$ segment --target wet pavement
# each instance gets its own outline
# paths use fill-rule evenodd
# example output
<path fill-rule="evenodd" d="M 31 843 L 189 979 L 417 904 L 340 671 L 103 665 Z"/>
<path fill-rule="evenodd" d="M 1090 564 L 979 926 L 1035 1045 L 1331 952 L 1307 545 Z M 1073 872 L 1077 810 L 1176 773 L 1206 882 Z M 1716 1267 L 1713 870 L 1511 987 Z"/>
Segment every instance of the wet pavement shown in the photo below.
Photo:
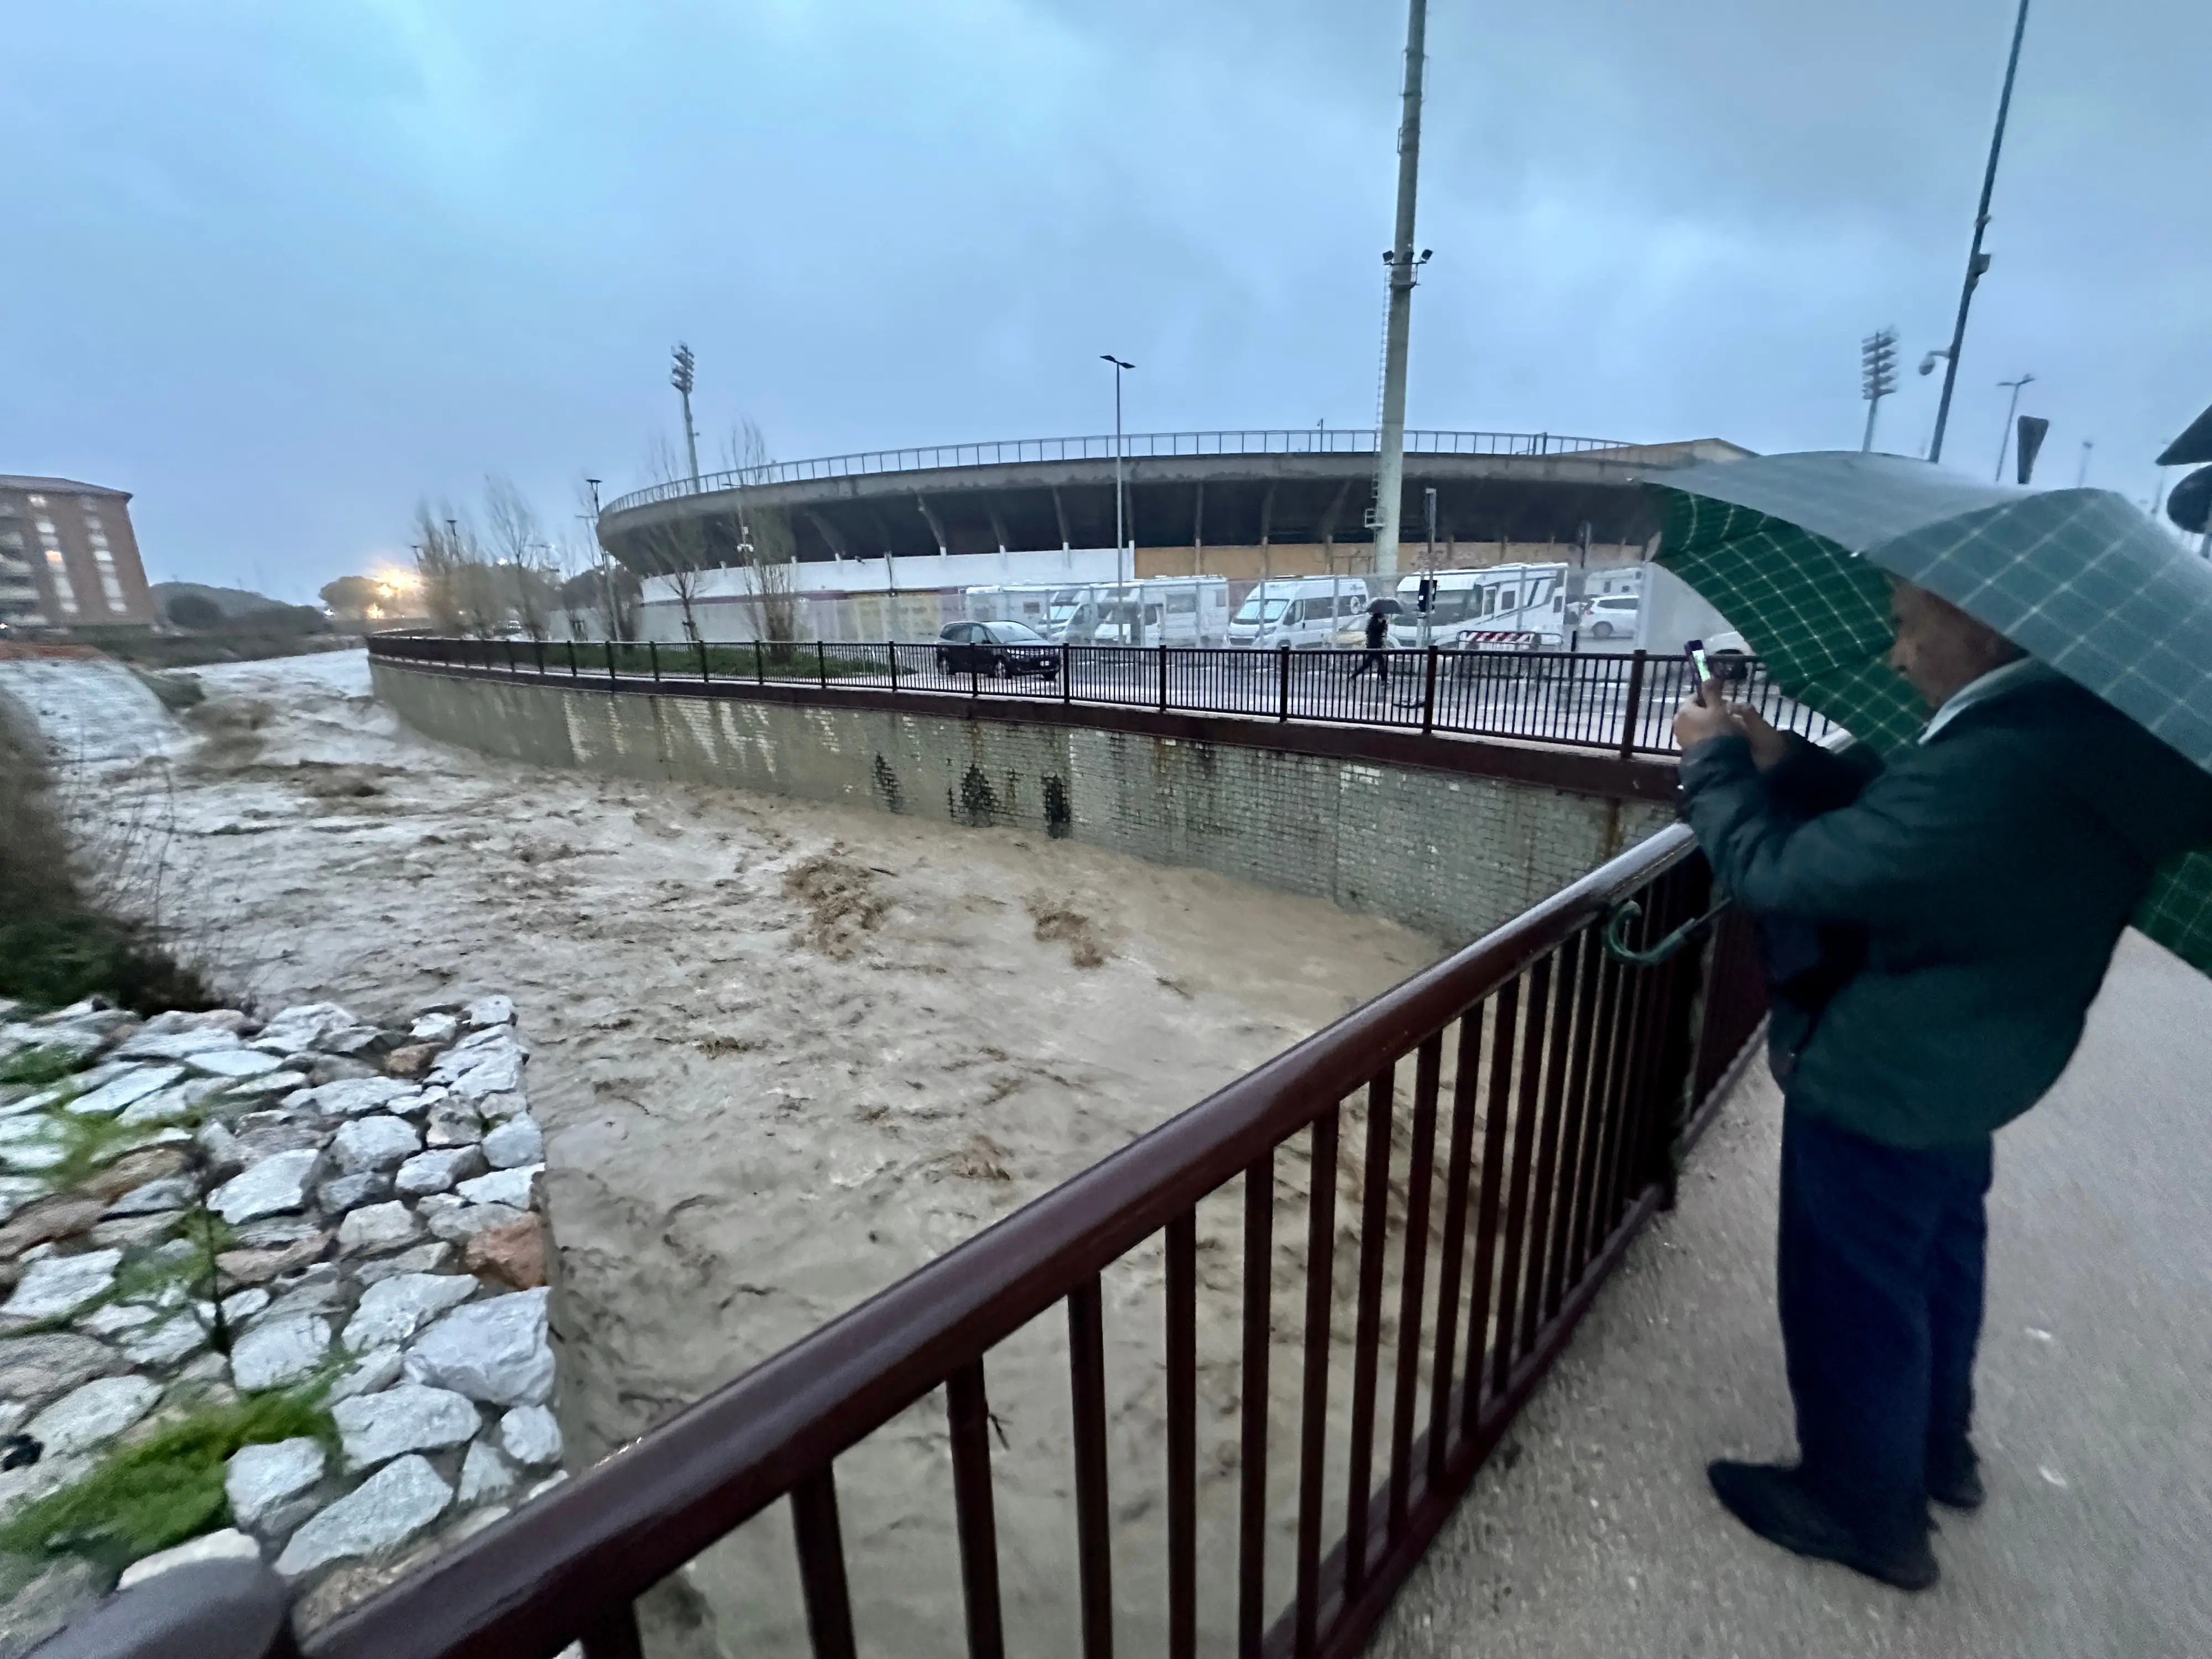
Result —
<path fill-rule="evenodd" d="M 1773 1307 L 1772 1247 L 1780 1102 L 1761 1067 L 1743 1085 L 1694 1155 L 1678 1209 L 1649 1232 L 1393 1608 L 1370 1651 L 1385 1658 L 1674 1656 L 2016 1659 L 2203 1655 L 2212 1646 L 2212 983 L 2135 934 L 2125 938 L 2076 1062 L 2043 1105 L 1999 1135 L 1977 1432 L 1990 1500 L 1975 1516 L 1943 1515 L 1936 1547 L 1945 1576 L 1933 1590 L 1911 1597 L 1778 1551 L 1743 1531 L 1711 1499 L 1702 1470 L 1713 1455 L 1784 1458 L 1795 1443 Z"/>

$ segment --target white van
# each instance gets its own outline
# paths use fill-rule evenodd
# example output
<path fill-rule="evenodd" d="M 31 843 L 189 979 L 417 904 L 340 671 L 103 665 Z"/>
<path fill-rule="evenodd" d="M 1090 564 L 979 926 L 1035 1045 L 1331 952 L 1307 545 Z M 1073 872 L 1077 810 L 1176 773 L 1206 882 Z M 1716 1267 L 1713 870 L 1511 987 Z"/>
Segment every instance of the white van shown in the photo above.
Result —
<path fill-rule="evenodd" d="M 1371 599 L 1368 587 L 1359 576 L 1282 578 L 1257 584 L 1249 591 L 1228 625 L 1228 642 L 1231 647 L 1273 648 L 1286 645 L 1295 649 L 1327 649 L 1343 621 L 1364 615 Z"/>
<path fill-rule="evenodd" d="M 1223 577 L 1203 575 L 1193 577 L 1150 578 L 1127 583 L 1065 586 L 1054 590 L 1042 623 L 1032 623 L 1048 638 L 1073 644 L 1201 647 L 1224 644 L 1229 630 L 1227 583 Z"/>
<path fill-rule="evenodd" d="M 1565 593 L 1569 567 L 1559 562 L 1502 564 L 1476 568 L 1429 573 L 1437 586 L 1429 621 L 1431 643 L 1449 648 L 1515 648 L 1551 650 L 1564 648 L 1566 635 Z M 1391 623 L 1392 643 L 1407 648 L 1420 644 L 1419 591 L 1423 575 L 1401 577 L 1396 592 L 1403 611 Z"/>

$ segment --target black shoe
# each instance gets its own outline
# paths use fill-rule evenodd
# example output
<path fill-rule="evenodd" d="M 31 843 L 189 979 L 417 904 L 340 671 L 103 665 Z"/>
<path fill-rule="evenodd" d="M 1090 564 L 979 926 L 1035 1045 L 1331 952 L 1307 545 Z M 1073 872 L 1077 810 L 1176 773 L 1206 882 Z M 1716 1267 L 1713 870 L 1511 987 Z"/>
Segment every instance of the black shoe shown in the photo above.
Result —
<path fill-rule="evenodd" d="M 1978 1467 L 1978 1459 L 1970 1442 L 1963 1439 L 1942 1450 L 1931 1448 L 1927 1457 L 1925 1484 L 1929 1498 L 1955 1510 L 1973 1511 L 1982 1505 L 1986 1497 Z"/>
<path fill-rule="evenodd" d="M 1794 1468 L 1723 1461 L 1709 1465 L 1708 1476 L 1716 1494 L 1726 1508 L 1755 1534 L 1801 1556 L 1834 1562 L 1895 1588 L 1910 1591 L 1923 1590 L 1936 1582 L 1940 1570 L 1924 1536 L 1885 1548 L 1871 1547 L 1802 1486 Z"/>

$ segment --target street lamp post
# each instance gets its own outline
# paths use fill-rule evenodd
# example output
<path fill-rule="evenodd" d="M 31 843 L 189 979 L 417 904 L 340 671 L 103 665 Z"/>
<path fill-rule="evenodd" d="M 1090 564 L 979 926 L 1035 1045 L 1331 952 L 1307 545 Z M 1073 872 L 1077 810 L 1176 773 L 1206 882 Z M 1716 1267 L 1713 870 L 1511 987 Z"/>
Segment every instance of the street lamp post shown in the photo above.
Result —
<path fill-rule="evenodd" d="M 599 486 L 602 481 L 595 477 L 585 479 L 589 490 L 592 510 L 589 526 L 592 538 L 595 563 L 600 573 L 605 599 L 610 649 L 617 632 L 618 610 L 617 592 L 613 584 L 604 544 L 599 538 L 598 522 L 600 515 Z"/>
<path fill-rule="evenodd" d="M 2013 436 L 2014 421 L 2022 387 L 2036 380 L 2033 374 L 2025 374 L 2017 379 L 1997 382 L 2000 389 L 2010 388 L 2011 395 L 1994 477 L 1995 481 L 2002 484 L 2005 461 Z M 2033 456 L 2028 458 L 2032 465 Z"/>
<path fill-rule="evenodd" d="M 1136 366 L 1109 354 L 1101 354 L 1101 358 L 1113 365 L 1115 371 L 1115 474 L 1116 526 L 1116 581 L 1134 580 L 1133 552 L 1126 573 L 1123 565 L 1125 545 L 1121 373 Z"/>
<path fill-rule="evenodd" d="M 1952 338 L 1945 356 L 1945 374 L 1928 457 L 1932 463 L 1940 459 L 1971 304 L 1977 284 L 1990 265 L 1990 257 L 1982 251 L 1983 240 L 1989 221 L 1994 184 L 2028 11 L 2029 0 L 2020 0 L 1966 271 Z M 1936 353 L 1922 369 L 1926 373 Z"/>

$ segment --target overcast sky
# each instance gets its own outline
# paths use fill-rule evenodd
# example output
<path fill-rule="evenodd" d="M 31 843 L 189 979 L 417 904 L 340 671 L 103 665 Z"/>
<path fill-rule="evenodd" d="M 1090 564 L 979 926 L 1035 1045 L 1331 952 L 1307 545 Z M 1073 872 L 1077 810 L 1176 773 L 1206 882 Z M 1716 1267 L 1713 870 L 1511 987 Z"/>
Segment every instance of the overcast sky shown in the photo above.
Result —
<path fill-rule="evenodd" d="M 403 550 L 418 498 L 476 499 L 487 471 L 507 473 L 571 529 L 576 479 L 599 474 L 611 495 L 643 481 L 649 442 L 678 430 L 665 354 L 680 336 L 697 350 L 703 464 L 749 414 L 781 459 L 910 444 L 1111 430 L 1110 349 L 1139 364 L 1127 386 L 1131 430 L 1373 422 L 1404 13 L 1399 0 L 839 0 L 736 3 L 4 0 L 13 74 L 0 107 L 0 471 L 61 473 L 128 489 L 150 574 L 250 585 L 291 599 Z M 1436 251 L 1414 307 L 1410 422 L 1652 441 L 1717 434 L 1760 450 L 1857 446 L 1859 337 L 1886 323 L 1903 331 L 1906 380 L 1883 414 L 1882 447 L 1919 453 L 1940 380 L 1910 372 L 1948 333 L 2012 17 L 2013 0 L 1862 0 L 1848 8 L 1748 0 L 1559 0 L 1540 6 L 1433 0 L 1419 240 Z M 2034 374 L 2023 408 L 2053 421 L 2041 482 L 2072 483 L 2088 438 L 2093 481 L 2148 498 L 2154 455 L 2212 396 L 2212 9 L 2197 0 L 2036 0 L 1946 460 L 1986 477 L 1996 465 L 2008 376 Z"/>

